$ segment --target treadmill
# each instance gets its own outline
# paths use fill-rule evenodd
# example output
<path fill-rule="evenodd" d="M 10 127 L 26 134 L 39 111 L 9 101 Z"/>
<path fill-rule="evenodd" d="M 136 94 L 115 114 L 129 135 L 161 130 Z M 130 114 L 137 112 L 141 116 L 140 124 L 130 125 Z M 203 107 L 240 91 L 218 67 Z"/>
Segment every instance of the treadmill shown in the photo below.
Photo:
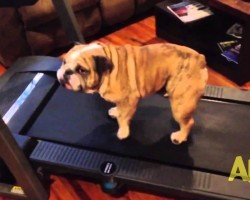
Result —
<path fill-rule="evenodd" d="M 239 176 L 229 183 L 228 179 L 235 160 L 237 156 L 242 156 L 248 170 L 247 162 L 250 157 L 249 149 L 250 145 L 250 91 L 208 85 L 204 95 L 195 113 L 195 124 L 187 142 L 180 145 L 171 144 L 170 135 L 173 131 L 178 130 L 178 125 L 172 117 L 168 99 L 159 94 L 142 99 L 131 123 L 131 134 L 129 138 L 121 141 L 117 139 L 116 134 L 118 127 L 117 122 L 108 116 L 107 110 L 114 105 L 105 101 L 97 94 L 76 93 L 65 89 L 60 86 L 56 78 L 56 70 L 60 67 L 62 60 L 58 58 L 42 56 L 21 57 L 0 79 L 0 115 L 17 141 L 24 138 L 32 143 L 28 157 L 33 166 L 39 167 L 54 173 L 75 175 L 111 184 L 111 188 L 118 183 L 128 187 L 155 193 L 194 199 L 250 199 L 249 183 L 241 180 Z"/>

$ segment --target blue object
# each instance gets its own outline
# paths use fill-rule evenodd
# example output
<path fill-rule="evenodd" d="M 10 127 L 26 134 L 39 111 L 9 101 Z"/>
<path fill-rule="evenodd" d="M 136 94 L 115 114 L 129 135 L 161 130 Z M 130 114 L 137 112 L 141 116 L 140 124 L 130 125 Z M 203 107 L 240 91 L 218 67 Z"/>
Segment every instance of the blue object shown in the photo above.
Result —
<path fill-rule="evenodd" d="M 117 187 L 117 183 L 113 182 L 105 182 L 103 185 L 104 188 L 109 190 L 113 189 Z"/>

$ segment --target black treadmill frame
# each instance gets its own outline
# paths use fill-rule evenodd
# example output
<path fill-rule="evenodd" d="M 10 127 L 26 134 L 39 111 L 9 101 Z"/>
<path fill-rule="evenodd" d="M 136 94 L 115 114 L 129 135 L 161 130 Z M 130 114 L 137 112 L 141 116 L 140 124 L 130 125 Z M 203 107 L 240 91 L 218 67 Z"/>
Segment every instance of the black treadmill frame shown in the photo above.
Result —
<path fill-rule="evenodd" d="M 8 128 L 5 124 L 1 117 L 0 120 L 0 156 L 11 172 L 15 177 L 18 184 L 20 185 L 24 192 L 24 194 L 17 192 L 13 191 L 14 185 L 6 184 L 1 184 L 1 189 L 0 193 L 5 196 L 12 198 L 27 199 L 25 198 L 31 199 L 44 200 L 48 199 L 48 193 L 45 188 L 40 181 L 29 161 Z"/>
<path fill-rule="evenodd" d="M 123 157 L 99 152 L 40 140 L 30 155 L 30 161 L 37 166 L 41 166 L 53 172 L 60 172 L 87 177 L 97 178 L 101 181 L 116 181 L 128 185 L 137 189 L 180 197 L 200 199 L 250 199 L 250 192 L 248 189 L 248 184 L 238 179 L 230 183 L 227 181 L 228 177 L 190 169 L 183 169 L 176 166 L 171 166 Z M 16 143 L 12 135 L 1 119 L 0 126 L 1 135 L 0 140 L 1 147 L 0 155 L 15 176 L 20 185 L 30 199 L 47 199 L 47 193 L 33 171 L 31 166 Z M 205 95 L 211 99 L 230 99 L 230 101 L 241 101 L 247 103 L 250 101 L 249 95 L 239 95 L 231 99 L 229 98 L 231 92 L 239 91 L 236 89 L 225 89 L 230 93 L 224 92 L 222 94 L 223 87 L 208 86 Z M 20 71 L 28 71 L 34 67 L 37 71 L 50 72 L 54 71 L 59 66 L 52 66 L 47 69 L 40 69 L 39 59 L 49 60 L 58 58 L 42 57 L 37 57 L 38 63 L 32 63 L 32 66 L 28 65 L 24 67 L 23 65 L 12 67 L 1 79 L 0 84 L 0 88 L 4 85 L 13 74 Z M 106 174 L 101 171 L 101 166 L 105 162 L 109 162 L 116 165 L 116 170 L 111 174 Z M 192 185 L 185 185 L 185 177 L 189 177 L 192 176 Z M 20 170 L 15 170 L 18 165 Z M 9 159 L 11 155 L 14 159 Z"/>

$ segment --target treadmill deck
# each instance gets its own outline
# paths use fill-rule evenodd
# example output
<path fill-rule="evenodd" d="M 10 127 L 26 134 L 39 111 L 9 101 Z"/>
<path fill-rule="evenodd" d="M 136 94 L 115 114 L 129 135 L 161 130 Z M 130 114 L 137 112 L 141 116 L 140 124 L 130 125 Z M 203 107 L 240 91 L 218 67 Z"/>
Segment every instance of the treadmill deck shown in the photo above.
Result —
<path fill-rule="evenodd" d="M 250 130 L 249 117 L 249 106 L 235 103 L 229 103 L 206 100 L 201 101 L 195 115 L 195 125 L 192 130 L 188 142 L 180 145 L 173 145 L 170 140 L 170 134 L 174 131 L 178 130 L 178 124 L 173 120 L 171 110 L 168 99 L 156 94 L 141 101 L 134 117 L 131 123 L 131 134 L 129 138 L 121 141 L 116 137 L 116 132 L 118 128 L 117 122 L 109 117 L 107 113 L 112 104 L 106 102 L 97 95 L 92 95 L 80 93 L 75 93 L 59 87 L 37 119 L 27 132 L 28 136 L 85 148 L 135 158 L 142 160 L 148 160 L 180 166 L 186 168 L 198 169 L 206 172 L 211 171 L 221 174 L 229 175 L 236 156 L 240 155 L 248 159 L 248 152 L 247 150 L 250 145 L 250 134 L 246 134 Z M 241 119 L 235 123 L 236 118 Z"/>

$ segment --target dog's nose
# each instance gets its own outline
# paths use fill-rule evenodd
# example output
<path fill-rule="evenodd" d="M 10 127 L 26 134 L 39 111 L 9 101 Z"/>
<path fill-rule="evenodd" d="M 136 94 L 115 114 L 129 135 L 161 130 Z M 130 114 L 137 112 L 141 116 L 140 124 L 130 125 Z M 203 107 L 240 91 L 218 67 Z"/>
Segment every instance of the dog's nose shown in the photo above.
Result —
<path fill-rule="evenodd" d="M 69 69 L 65 71 L 63 77 L 65 81 L 67 81 L 70 75 L 74 74 L 74 71 Z"/>
<path fill-rule="evenodd" d="M 74 71 L 70 69 L 67 69 L 64 74 L 69 76 L 70 75 L 74 74 Z"/>

